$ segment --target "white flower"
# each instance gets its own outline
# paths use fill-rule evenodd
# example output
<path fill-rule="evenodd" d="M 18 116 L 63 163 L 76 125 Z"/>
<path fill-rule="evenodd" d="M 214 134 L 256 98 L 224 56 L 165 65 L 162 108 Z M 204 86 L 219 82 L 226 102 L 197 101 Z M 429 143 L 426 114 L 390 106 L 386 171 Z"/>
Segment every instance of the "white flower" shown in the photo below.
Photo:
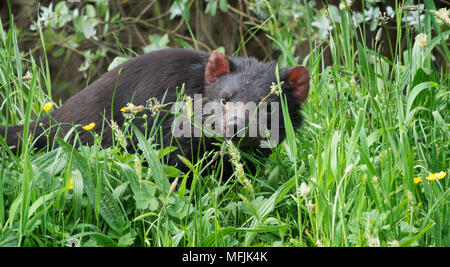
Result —
<path fill-rule="evenodd" d="M 312 212 L 313 212 L 315 211 L 316 205 L 310 201 L 307 201 L 306 204 L 307 209 Z"/>
<path fill-rule="evenodd" d="M 333 29 L 333 27 L 330 22 L 328 18 L 323 14 L 319 15 L 321 16 L 316 17 L 316 20 L 311 23 L 311 26 L 316 27 L 318 30 L 318 35 L 320 40 L 324 40 L 328 38 L 328 35 L 329 31 Z"/>
<path fill-rule="evenodd" d="M 339 5 L 339 9 L 341 9 L 341 10 L 346 8 L 350 8 L 350 5 L 351 7 L 353 1 L 351 0 L 345 0 L 341 1 Z"/>
<path fill-rule="evenodd" d="M 431 10 L 432 13 L 440 19 L 438 19 L 436 20 L 439 25 L 443 24 L 444 22 L 448 24 L 450 24 L 450 17 L 449 19 L 450 14 L 450 10 L 447 10 L 446 8 L 442 8 L 437 11 L 433 10 Z"/>
<path fill-rule="evenodd" d="M 389 18 L 393 18 L 395 17 L 395 13 L 394 9 L 390 6 L 387 6 L 386 9 L 387 16 L 391 17 Z"/>
<path fill-rule="evenodd" d="M 44 21 L 44 22 L 51 19 L 53 16 L 53 5 L 51 2 L 50 5 L 47 7 L 42 6 L 41 9 L 40 17 L 40 21 Z"/>
<path fill-rule="evenodd" d="M 414 11 L 409 12 L 407 16 L 402 17 L 402 21 L 408 23 L 408 25 L 415 26 L 417 29 L 419 24 L 424 24 L 425 14 L 423 14 L 423 10 L 425 7 L 425 5 L 423 4 L 419 4 L 421 5 L 418 5 L 416 10 Z"/>
<path fill-rule="evenodd" d="M 311 189 L 307 184 L 303 182 L 300 186 L 299 191 L 299 192 L 302 197 L 304 197 L 308 194 Z"/>
<path fill-rule="evenodd" d="M 427 39 L 427 35 L 423 33 L 418 34 L 415 38 L 416 42 L 418 43 L 421 48 L 422 48 L 426 47 L 428 43 Z"/>

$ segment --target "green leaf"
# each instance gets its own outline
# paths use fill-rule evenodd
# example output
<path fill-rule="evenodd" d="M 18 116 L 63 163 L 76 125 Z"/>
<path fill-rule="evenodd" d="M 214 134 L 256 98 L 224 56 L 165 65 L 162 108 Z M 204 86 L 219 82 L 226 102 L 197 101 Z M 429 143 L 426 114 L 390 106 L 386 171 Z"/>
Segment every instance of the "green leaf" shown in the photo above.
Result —
<path fill-rule="evenodd" d="M 83 233 L 77 234 L 72 236 L 72 238 L 77 238 L 87 236 L 93 237 L 101 246 L 108 247 L 117 247 L 118 245 L 116 242 L 109 237 L 101 233 L 95 232 L 85 232 Z"/>
<path fill-rule="evenodd" d="M 72 177 L 73 191 L 73 197 L 72 199 L 74 214 L 76 218 L 79 214 L 81 210 L 82 205 L 83 187 L 83 178 L 80 171 L 76 169 L 71 171 Z"/>
<path fill-rule="evenodd" d="M 213 16 L 215 16 L 217 8 L 217 2 L 215 1 L 211 1 L 213 2 L 208 2 L 208 3 L 205 9 L 205 13 L 209 13 Z"/>
<path fill-rule="evenodd" d="M 180 170 L 173 166 L 165 166 L 166 174 L 169 177 L 183 177 L 184 175 Z"/>
<path fill-rule="evenodd" d="M 175 41 L 176 42 L 182 47 L 186 49 L 194 49 L 190 44 L 183 40 L 179 39 L 174 39 Z"/>
<path fill-rule="evenodd" d="M 221 239 L 234 233 L 251 233 L 254 235 L 258 233 L 271 232 L 281 231 L 285 230 L 290 226 L 288 225 L 279 225 L 277 226 L 264 227 L 250 228 L 242 228 L 230 227 L 222 228 L 214 233 L 209 235 L 210 236 L 206 237 L 202 243 L 203 246 L 207 247 L 214 246 L 216 241 Z"/>
<path fill-rule="evenodd" d="M 417 97 L 422 91 L 431 87 L 434 87 L 439 85 L 433 82 L 423 82 L 414 87 L 409 93 L 408 91 L 407 99 L 406 112 L 406 116 L 404 117 L 408 117 L 411 110 L 411 108 L 414 102 Z"/>
<path fill-rule="evenodd" d="M 159 207 L 159 203 L 155 197 L 154 197 L 152 198 L 151 198 L 149 202 L 148 207 L 150 211 L 156 211 Z"/>
<path fill-rule="evenodd" d="M 28 219 L 31 218 L 31 217 L 38 208 L 45 202 L 53 198 L 55 198 L 65 191 L 69 189 L 68 188 L 64 188 L 62 189 L 58 189 L 50 193 L 40 197 L 31 205 L 28 211 Z"/>
<path fill-rule="evenodd" d="M 156 183 L 163 193 L 168 193 L 170 188 L 170 184 L 168 178 L 166 174 L 165 169 L 158 156 L 158 154 L 152 147 L 150 143 L 134 125 L 132 125 L 133 131 L 136 136 L 138 140 L 138 144 L 139 148 L 143 151 L 144 157 L 146 158 Z"/>
<path fill-rule="evenodd" d="M 261 205 L 257 211 L 259 220 L 254 216 L 249 228 L 257 228 L 258 225 L 263 223 L 269 214 L 273 211 L 275 207 L 282 199 L 292 188 L 296 183 L 296 177 L 293 177 L 281 186 L 279 188 L 276 192 Z M 252 239 L 253 239 L 256 233 L 249 231 L 246 236 L 245 241 L 245 245 L 249 245 Z"/>
<path fill-rule="evenodd" d="M 108 69 L 106 70 L 110 71 L 128 60 L 128 58 L 124 57 L 122 57 L 118 56 L 120 57 L 115 57 L 111 63 L 108 67 Z"/>
<path fill-rule="evenodd" d="M 280 181 L 280 169 L 277 165 L 270 173 L 267 180 L 267 183 L 271 186 L 275 188 L 279 183 Z"/>
<path fill-rule="evenodd" d="M 330 164 L 331 170 L 334 176 L 337 176 L 338 160 L 337 151 L 338 153 L 339 146 L 338 148 L 339 143 L 339 139 L 340 139 L 338 130 L 336 130 L 333 134 L 330 147 Z"/>
<path fill-rule="evenodd" d="M 347 146 L 346 155 L 346 166 L 349 166 L 351 161 L 353 161 L 353 155 L 355 148 L 356 143 L 357 145 L 358 136 L 359 138 L 365 116 L 365 109 L 361 108 L 359 111 L 358 115 L 357 122 L 351 136 L 350 142 Z"/>
<path fill-rule="evenodd" d="M 412 85 L 411 87 L 413 88 L 417 86 L 419 84 L 424 82 L 431 81 L 432 79 L 432 75 L 425 72 L 423 68 L 418 68 L 415 74 Z"/>
<path fill-rule="evenodd" d="M 134 169 L 127 165 L 120 163 L 116 163 L 120 168 L 120 173 L 129 181 L 131 189 L 132 189 L 137 208 L 143 210 L 149 208 L 152 210 L 156 210 L 154 201 L 156 201 L 155 192 L 155 188 L 147 184 L 142 183 L 139 179 Z"/>
<path fill-rule="evenodd" d="M 61 47 L 62 48 L 58 48 L 55 52 L 52 53 L 52 57 L 56 57 L 55 58 L 59 57 L 64 54 L 65 50 L 65 49 Z"/>
<path fill-rule="evenodd" d="M 228 10 L 228 5 L 227 0 L 220 0 L 219 4 L 219 8 L 224 12 L 227 12 Z"/>
<path fill-rule="evenodd" d="M 89 4 L 87 5 L 86 6 L 86 14 L 87 16 L 92 18 L 96 17 L 96 10 L 94 6 L 90 4 Z"/>
<path fill-rule="evenodd" d="M 161 36 L 157 34 L 152 34 L 154 35 L 149 35 L 149 38 L 150 44 L 144 47 L 143 49 L 145 53 L 165 48 L 168 48 L 169 38 L 168 34 L 164 34 L 161 38 Z"/>
<path fill-rule="evenodd" d="M 94 183 L 92 175 L 90 170 L 93 168 L 87 158 L 82 155 L 82 154 L 69 144 L 60 138 L 58 136 L 56 139 L 59 145 L 68 156 L 72 156 L 72 165 L 80 171 L 83 181 L 84 190 L 88 196 L 91 202 L 95 204 L 96 189 L 96 185 Z M 117 220 L 123 217 L 122 213 L 117 202 L 110 191 L 108 189 L 109 187 L 105 184 L 104 177 L 106 176 L 102 176 L 101 182 L 102 182 L 101 190 L 101 194 L 99 197 L 99 212 L 102 217 L 112 228 L 116 227 Z"/>
<path fill-rule="evenodd" d="M 176 16 L 180 16 L 184 17 L 187 22 L 190 18 L 189 1 L 190 0 L 175 0 L 171 6 L 169 10 L 170 14 L 170 18 L 171 20 L 175 18 Z"/>
<path fill-rule="evenodd" d="M 425 233 L 435 224 L 434 222 L 430 222 L 425 228 L 416 235 L 410 238 L 406 238 L 402 240 L 399 242 L 401 247 L 408 247 L 410 246 L 417 240 Z"/>
<path fill-rule="evenodd" d="M 450 131 L 446 123 L 443 119 L 439 112 L 437 111 L 433 111 L 432 113 L 436 123 L 441 129 L 444 133 L 446 133 L 450 138 Z"/>
<path fill-rule="evenodd" d="M 136 236 L 131 233 L 127 233 L 119 238 L 118 242 L 119 246 L 129 246 L 133 245 L 134 241 L 136 237 Z"/>
<path fill-rule="evenodd" d="M 148 192 L 142 191 L 137 191 L 134 196 L 136 203 L 136 208 L 143 210 L 147 209 L 149 207 L 150 203 L 150 200 L 155 196 L 151 196 Z"/>

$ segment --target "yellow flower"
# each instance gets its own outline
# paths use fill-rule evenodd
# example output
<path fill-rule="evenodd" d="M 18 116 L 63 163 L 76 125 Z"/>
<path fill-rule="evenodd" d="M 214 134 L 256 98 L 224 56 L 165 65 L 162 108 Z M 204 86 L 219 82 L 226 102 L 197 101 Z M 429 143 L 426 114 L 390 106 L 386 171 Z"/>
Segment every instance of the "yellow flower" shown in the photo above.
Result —
<path fill-rule="evenodd" d="M 122 112 L 123 112 L 127 110 L 129 108 L 126 107 L 124 107 L 119 110 Z"/>
<path fill-rule="evenodd" d="M 46 111 L 50 111 L 53 105 L 53 103 L 49 102 L 44 105 L 40 107 L 42 108 Z"/>
<path fill-rule="evenodd" d="M 414 178 L 414 184 L 418 184 L 420 181 L 421 183 L 422 177 L 420 176 L 416 178 Z"/>
<path fill-rule="evenodd" d="M 94 124 L 93 122 L 89 124 L 82 127 L 83 129 L 88 131 L 94 128 L 95 126 L 95 122 Z"/>
<path fill-rule="evenodd" d="M 73 189 L 73 179 L 71 176 L 69 183 L 69 189 Z"/>
<path fill-rule="evenodd" d="M 434 173 L 427 176 L 426 179 L 430 181 L 433 181 L 437 179 L 439 180 L 444 178 L 446 174 L 446 172 L 442 171 L 438 173 Z"/>

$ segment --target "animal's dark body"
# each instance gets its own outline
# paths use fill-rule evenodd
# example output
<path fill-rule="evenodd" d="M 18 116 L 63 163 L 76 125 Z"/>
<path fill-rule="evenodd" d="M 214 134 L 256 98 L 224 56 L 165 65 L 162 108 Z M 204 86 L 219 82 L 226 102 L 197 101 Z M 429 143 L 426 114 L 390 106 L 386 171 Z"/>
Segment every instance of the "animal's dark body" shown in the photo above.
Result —
<path fill-rule="evenodd" d="M 181 88 L 184 83 L 184 92 L 193 98 L 195 94 L 202 94 L 204 103 L 212 100 L 226 105 L 225 101 L 234 102 L 260 102 L 270 91 L 271 86 L 276 82 L 275 63 L 262 63 L 253 58 L 235 57 L 227 57 L 216 51 L 211 53 L 182 49 L 167 49 L 153 52 L 132 59 L 106 73 L 90 85 L 66 101 L 63 106 L 51 113 L 52 118 L 61 123 L 61 131 L 57 134 L 62 137 L 74 124 L 85 125 L 95 122 L 96 126 L 92 129 L 100 134 L 104 118 L 108 120 L 103 130 L 102 141 L 102 146 L 107 147 L 112 145 L 113 134 L 109 124 L 112 115 L 115 122 L 121 127 L 124 122 L 124 118 L 121 109 L 131 102 L 136 106 L 141 105 L 145 106 L 148 99 L 154 97 L 161 101 L 166 93 L 164 103 L 174 102 L 177 98 L 177 87 Z M 298 127 L 302 121 L 299 111 L 300 106 L 307 96 L 309 89 L 309 73 L 302 65 L 287 69 L 280 69 L 280 80 L 284 82 L 282 89 L 286 97 L 289 111 L 294 127 Z M 49 137 L 42 135 L 42 127 L 48 129 L 49 117 L 44 117 L 39 121 L 31 124 L 30 131 L 35 139 L 34 147 L 39 149 L 53 143 L 56 127 L 51 128 Z M 177 153 L 182 153 L 186 157 L 196 159 L 198 151 L 190 151 L 198 148 L 199 138 L 178 138 L 181 149 L 170 155 L 169 163 L 174 164 L 178 162 Z M 8 126 L 7 139 L 7 144 L 15 147 L 12 151 L 17 151 L 23 131 L 23 125 Z M 164 146 L 170 144 L 173 116 L 170 115 L 162 122 Z M 83 144 L 93 144 L 93 138 L 90 132 L 78 128 L 80 138 Z M 284 127 L 282 114 L 280 111 L 280 142 L 284 137 Z M 267 98 L 265 102 L 279 102 L 279 96 L 272 94 Z M 205 139 L 203 149 L 213 149 L 211 145 L 212 139 Z M 145 111 L 149 119 L 149 127 L 153 124 L 151 112 Z M 5 136 L 6 127 L 0 127 L 0 135 Z M 141 120 L 135 125 L 143 132 Z M 246 144 L 257 144 L 254 142 L 240 142 Z M 111 114 L 111 103 L 113 103 L 113 114 Z M 118 74 L 121 68 L 123 73 Z"/>

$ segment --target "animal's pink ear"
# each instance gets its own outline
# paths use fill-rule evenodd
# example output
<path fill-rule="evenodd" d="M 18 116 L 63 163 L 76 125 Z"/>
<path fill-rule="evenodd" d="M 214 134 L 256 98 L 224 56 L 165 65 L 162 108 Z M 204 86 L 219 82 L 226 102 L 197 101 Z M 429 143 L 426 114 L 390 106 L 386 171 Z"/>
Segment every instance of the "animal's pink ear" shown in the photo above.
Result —
<path fill-rule="evenodd" d="M 309 91 L 309 87 L 310 76 L 308 70 L 303 66 L 298 65 L 287 69 L 287 74 L 286 79 L 289 84 L 294 87 L 293 94 L 299 104 L 303 103 L 306 99 L 308 95 Z"/>
<path fill-rule="evenodd" d="M 220 77 L 221 76 L 227 73 L 230 73 L 230 69 L 229 62 L 226 56 L 218 51 L 213 51 L 210 57 L 209 58 L 205 71 L 205 79 L 206 83 L 211 84 L 215 83 Z"/>

